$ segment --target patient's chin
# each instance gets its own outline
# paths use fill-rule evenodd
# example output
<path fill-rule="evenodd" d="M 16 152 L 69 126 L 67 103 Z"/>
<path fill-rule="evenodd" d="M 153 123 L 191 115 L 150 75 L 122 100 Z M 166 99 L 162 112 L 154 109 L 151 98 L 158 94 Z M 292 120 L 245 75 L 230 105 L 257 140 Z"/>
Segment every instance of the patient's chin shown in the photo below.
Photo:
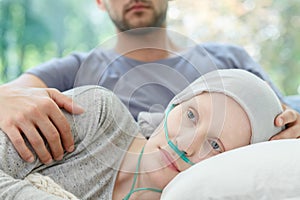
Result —
<path fill-rule="evenodd" d="M 158 171 L 154 171 L 156 172 L 149 173 L 149 179 L 154 187 L 156 188 L 160 188 L 161 189 L 165 188 L 168 183 L 173 179 L 174 179 L 178 172 L 167 172 L 164 170 L 160 170 Z"/>

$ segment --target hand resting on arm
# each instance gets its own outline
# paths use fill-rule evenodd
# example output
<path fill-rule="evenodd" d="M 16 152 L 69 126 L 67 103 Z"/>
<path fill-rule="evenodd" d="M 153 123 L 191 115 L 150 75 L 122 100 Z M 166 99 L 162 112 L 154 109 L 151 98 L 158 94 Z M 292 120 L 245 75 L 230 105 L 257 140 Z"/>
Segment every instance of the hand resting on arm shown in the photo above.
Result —
<path fill-rule="evenodd" d="M 70 127 L 65 117 L 59 108 L 63 108 L 67 111 L 73 114 L 79 114 L 83 112 L 83 109 L 79 106 L 73 103 L 72 99 L 64 95 L 55 89 L 45 88 L 46 87 L 41 80 L 31 75 L 24 74 L 13 82 L 0 86 L 0 127 L 7 135 L 22 158 L 27 161 L 32 162 L 34 158 L 32 153 L 26 145 L 23 138 L 26 137 L 43 164 L 52 162 L 52 156 L 55 160 L 59 160 L 62 158 L 64 150 L 68 151 L 72 151 L 74 147 L 73 138 L 71 134 Z M 48 151 L 45 144 L 44 139 L 46 140 L 49 145 L 51 152 Z"/>

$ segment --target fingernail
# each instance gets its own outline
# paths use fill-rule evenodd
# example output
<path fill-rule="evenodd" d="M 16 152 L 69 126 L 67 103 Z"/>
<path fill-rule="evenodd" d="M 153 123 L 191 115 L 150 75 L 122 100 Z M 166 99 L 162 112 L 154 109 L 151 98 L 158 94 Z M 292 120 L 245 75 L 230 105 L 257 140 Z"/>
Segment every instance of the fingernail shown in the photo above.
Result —
<path fill-rule="evenodd" d="M 63 155 L 62 155 L 58 157 L 57 160 L 62 160 L 63 159 Z"/>
<path fill-rule="evenodd" d="M 69 152 L 75 151 L 74 150 L 74 145 L 70 146 L 67 150 Z"/>
<path fill-rule="evenodd" d="M 283 126 L 283 119 L 281 118 L 280 117 L 278 121 L 279 125 L 279 126 Z"/>
<path fill-rule="evenodd" d="M 77 112 L 82 112 L 80 113 L 84 112 L 84 108 L 77 104 L 73 104 L 73 108 L 77 109 Z"/>
<path fill-rule="evenodd" d="M 54 161 L 51 159 L 50 159 L 44 163 L 47 164 L 45 165 L 50 164 Z"/>
<path fill-rule="evenodd" d="M 34 162 L 34 157 L 32 155 L 27 161 L 30 163 Z"/>

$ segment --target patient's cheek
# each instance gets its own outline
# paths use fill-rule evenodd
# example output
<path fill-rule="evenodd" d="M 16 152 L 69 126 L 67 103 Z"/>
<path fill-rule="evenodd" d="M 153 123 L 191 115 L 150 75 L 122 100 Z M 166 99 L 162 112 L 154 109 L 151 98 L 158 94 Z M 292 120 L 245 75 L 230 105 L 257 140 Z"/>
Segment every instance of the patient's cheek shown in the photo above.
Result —
<path fill-rule="evenodd" d="M 172 110 L 167 120 L 167 126 L 169 137 L 172 138 L 177 137 L 183 130 L 182 131 L 183 126 L 181 114 L 176 110 L 175 109 L 173 113 Z"/>

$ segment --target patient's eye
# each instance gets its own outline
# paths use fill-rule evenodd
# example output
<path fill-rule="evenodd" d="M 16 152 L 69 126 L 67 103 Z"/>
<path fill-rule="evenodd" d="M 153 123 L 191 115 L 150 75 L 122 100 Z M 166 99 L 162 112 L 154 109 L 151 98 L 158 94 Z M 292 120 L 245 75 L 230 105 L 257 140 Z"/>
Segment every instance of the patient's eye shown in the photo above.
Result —
<path fill-rule="evenodd" d="M 188 110 L 187 115 L 187 117 L 191 120 L 195 121 L 195 116 L 193 112 L 194 111 Z"/>
<path fill-rule="evenodd" d="M 219 144 L 215 141 L 214 140 L 210 140 L 209 142 L 212 148 L 216 151 L 217 151 L 221 153 L 222 151 L 222 150 Z"/>

